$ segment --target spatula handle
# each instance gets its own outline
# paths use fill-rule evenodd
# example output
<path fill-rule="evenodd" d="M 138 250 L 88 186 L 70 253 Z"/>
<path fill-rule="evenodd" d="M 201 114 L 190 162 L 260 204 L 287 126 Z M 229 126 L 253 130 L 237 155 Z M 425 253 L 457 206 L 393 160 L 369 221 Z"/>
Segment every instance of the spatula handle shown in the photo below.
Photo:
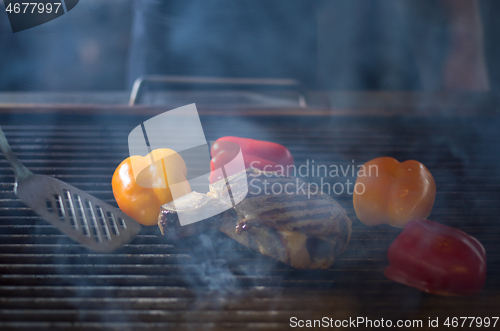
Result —
<path fill-rule="evenodd" d="M 0 126 L 0 147 L 8 160 L 14 169 L 15 174 L 18 182 L 22 181 L 31 175 L 33 173 L 27 169 L 19 160 L 12 151 L 8 142 Z"/>

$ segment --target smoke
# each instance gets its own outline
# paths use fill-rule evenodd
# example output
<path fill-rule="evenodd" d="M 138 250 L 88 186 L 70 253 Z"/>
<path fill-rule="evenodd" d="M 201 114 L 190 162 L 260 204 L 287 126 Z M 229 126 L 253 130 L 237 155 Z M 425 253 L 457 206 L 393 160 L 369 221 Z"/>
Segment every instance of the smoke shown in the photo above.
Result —
<path fill-rule="evenodd" d="M 174 241 L 175 246 L 182 250 L 188 251 L 190 255 L 189 261 L 179 259 L 179 263 L 187 267 L 184 281 L 197 291 L 198 295 L 222 298 L 226 296 L 237 296 L 240 292 L 242 288 L 254 286 L 260 284 L 260 280 L 264 277 L 270 276 L 269 271 L 279 263 L 270 258 L 256 253 L 250 250 L 216 230 L 212 230 L 205 233 Z"/>
<path fill-rule="evenodd" d="M 280 285 L 285 275 L 274 272 L 278 266 L 282 269 L 282 265 L 268 257 L 259 254 L 250 250 L 216 230 L 212 230 L 205 233 L 177 240 L 173 243 L 177 249 L 190 255 L 190 259 L 179 259 L 182 281 L 194 295 L 190 308 L 192 312 L 205 311 L 222 311 L 228 308 L 233 302 L 243 302 L 252 293 L 259 293 L 258 286 L 269 285 Z M 275 287 L 266 287 L 266 296 L 274 294 L 278 298 L 282 290 Z M 216 326 L 206 323 L 203 328 L 216 330 Z M 284 269 L 291 269 L 286 265 Z M 191 322 L 188 318 L 185 322 Z"/>

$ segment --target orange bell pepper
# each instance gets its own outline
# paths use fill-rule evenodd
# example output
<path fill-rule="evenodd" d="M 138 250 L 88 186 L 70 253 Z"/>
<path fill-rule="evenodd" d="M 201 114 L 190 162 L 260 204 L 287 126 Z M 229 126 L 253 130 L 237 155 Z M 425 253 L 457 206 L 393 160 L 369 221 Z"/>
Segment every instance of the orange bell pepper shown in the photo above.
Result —
<path fill-rule="evenodd" d="M 114 196 L 120 209 L 138 222 L 144 225 L 156 225 L 157 223 L 161 205 L 165 204 L 173 200 L 172 193 L 169 187 L 168 183 L 182 183 L 179 193 L 183 195 L 191 192 L 189 184 L 186 180 L 187 170 L 185 163 L 181 156 L 172 150 L 168 149 L 156 149 L 144 157 L 136 155 L 125 159 L 116 169 L 112 178 L 112 188 Z"/>
<path fill-rule="evenodd" d="M 431 211 L 435 200 L 436 188 L 433 177 L 427 168 L 420 162 L 411 160 L 400 163 L 396 159 L 388 157 L 379 157 L 365 163 L 359 170 L 353 194 L 354 209 L 359 220 L 368 226 L 387 223 L 393 226 L 402 228 L 409 221 L 427 218 Z"/>

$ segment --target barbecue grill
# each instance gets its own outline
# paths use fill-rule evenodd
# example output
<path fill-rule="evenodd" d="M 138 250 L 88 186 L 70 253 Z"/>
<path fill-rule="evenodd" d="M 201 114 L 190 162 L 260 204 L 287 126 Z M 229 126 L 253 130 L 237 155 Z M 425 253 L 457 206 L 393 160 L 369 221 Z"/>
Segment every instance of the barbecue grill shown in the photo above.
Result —
<path fill-rule="evenodd" d="M 485 96 L 360 93 L 348 97 L 356 102 L 345 105 L 270 108 L 245 106 L 233 107 L 217 107 L 197 104 L 207 140 L 232 135 L 273 141 L 287 146 L 294 156 L 298 167 L 313 159 L 316 164 L 358 165 L 381 155 L 422 161 L 433 174 L 437 187 L 436 203 L 429 218 L 460 229 L 478 238 L 486 248 L 488 263 L 487 283 L 482 292 L 472 297 L 445 297 L 427 294 L 386 279 L 382 272 L 387 265 L 387 248 L 401 230 L 386 226 L 366 227 L 357 220 L 352 204 L 352 196 L 346 193 L 332 195 L 346 210 L 353 223 L 353 235 L 347 249 L 329 270 L 297 270 L 254 252 L 216 231 L 176 241 L 167 241 L 156 227 L 145 227 L 132 242 L 111 254 L 91 253 L 62 234 L 23 205 L 13 193 L 14 174 L 3 154 L 0 159 L 0 329 L 95 330 L 174 330 L 285 329 L 290 328 L 290 319 L 311 320 L 327 317 L 336 320 L 356 319 L 422 321 L 422 329 L 428 329 L 428 320 L 439 318 L 441 324 L 447 318 L 466 316 L 499 317 L 500 289 L 500 169 L 499 165 L 500 123 L 493 98 Z M 175 107 L 103 105 L 8 105 L 0 107 L 0 123 L 14 152 L 25 165 L 35 173 L 54 176 L 116 206 L 111 189 L 111 177 L 116 166 L 128 156 L 127 136 L 133 128 L 147 119 Z M 341 178 L 325 178 L 330 183 L 356 179 L 349 174 Z"/>

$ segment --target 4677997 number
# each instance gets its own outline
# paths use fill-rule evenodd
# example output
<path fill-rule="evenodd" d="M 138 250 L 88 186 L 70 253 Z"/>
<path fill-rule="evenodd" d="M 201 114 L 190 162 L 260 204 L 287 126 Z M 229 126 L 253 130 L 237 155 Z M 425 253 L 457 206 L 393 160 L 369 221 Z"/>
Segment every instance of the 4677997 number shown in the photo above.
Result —
<path fill-rule="evenodd" d="M 499 317 L 460 317 L 451 317 L 453 318 L 448 317 L 443 324 L 445 326 L 454 328 L 458 327 L 462 328 L 467 327 L 469 328 L 474 326 L 479 328 L 484 327 L 495 327 L 499 319 Z"/>
<path fill-rule="evenodd" d="M 58 13 L 59 10 L 63 10 L 61 7 L 61 2 L 47 3 L 43 3 L 24 2 L 20 3 L 9 3 L 6 8 L 6 11 L 11 14 L 13 13 L 16 14 L 33 14 L 37 13 L 40 14 L 47 13 L 47 14 L 54 13 Z"/>

